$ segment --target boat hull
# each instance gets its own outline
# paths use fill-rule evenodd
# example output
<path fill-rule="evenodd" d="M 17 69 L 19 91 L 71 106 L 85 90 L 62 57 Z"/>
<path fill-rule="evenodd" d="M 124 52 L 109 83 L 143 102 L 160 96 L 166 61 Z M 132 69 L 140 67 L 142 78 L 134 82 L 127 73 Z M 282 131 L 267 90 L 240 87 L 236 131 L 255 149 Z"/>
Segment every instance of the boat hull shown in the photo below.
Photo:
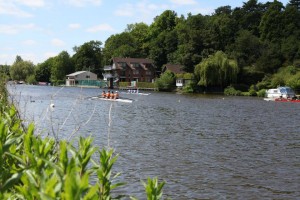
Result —
<path fill-rule="evenodd" d="M 114 99 L 109 99 L 101 97 L 96 97 L 98 96 L 94 97 L 91 97 L 90 100 L 98 100 L 107 101 L 116 102 L 131 103 L 134 101 L 130 99 L 120 99 L 122 98 Z"/>
<path fill-rule="evenodd" d="M 283 99 L 277 98 L 274 100 L 277 102 L 289 102 L 296 103 L 300 103 L 300 99 L 285 99 L 281 98 Z"/>
<path fill-rule="evenodd" d="M 279 98 L 264 98 L 265 101 L 269 101 L 282 102 L 287 102 L 296 103 L 300 103 L 300 99 L 293 99 Z"/>

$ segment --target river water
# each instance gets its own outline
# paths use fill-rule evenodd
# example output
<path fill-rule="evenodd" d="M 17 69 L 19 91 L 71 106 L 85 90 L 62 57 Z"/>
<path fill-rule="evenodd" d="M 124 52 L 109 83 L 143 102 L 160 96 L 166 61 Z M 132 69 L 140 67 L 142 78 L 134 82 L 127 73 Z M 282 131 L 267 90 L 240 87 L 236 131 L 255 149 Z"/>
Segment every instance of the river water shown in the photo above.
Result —
<path fill-rule="evenodd" d="M 89 88 L 55 87 L 18 85 L 9 87 L 11 96 L 17 104 L 26 123 L 34 121 L 38 133 L 61 139 L 74 140 L 80 136 L 94 136 L 94 145 L 100 148 L 109 146 L 119 153 L 119 157 L 114 167 L 114 171 L 123 173 L 118 180 L 127 182 L 126 186 L 118 190 L 123 194 L 133 195 L 141 199 L 146 199 L 144 189 L 140 181 L 146 181 L 147 177 L 157 177 L 160 181 L 165 180 L 164 197 L 175 199 L 294 199 L 300 198 L 300 103 L 265 102 L 262 98 L 250 97 L 230 97 L 218 95 L 186 95 L 171 93 L 152 92 L 147 96 L 121 93 L 121 97 L 134 99 L 133 103 L 127 103 L 91 100 L 87 97 L 95 96 L 101 93 L 101 89 Z M 56 106 L 53 108 L 48 107 L 52 102 Z"/>

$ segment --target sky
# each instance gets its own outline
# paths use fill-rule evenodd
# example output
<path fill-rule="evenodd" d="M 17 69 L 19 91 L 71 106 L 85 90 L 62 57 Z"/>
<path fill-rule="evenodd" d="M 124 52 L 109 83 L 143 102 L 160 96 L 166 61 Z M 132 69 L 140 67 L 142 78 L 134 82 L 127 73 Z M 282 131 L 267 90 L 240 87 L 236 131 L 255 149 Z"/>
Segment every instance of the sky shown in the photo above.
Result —
<path fill-rule="evenodd" d="M 232 9 L 238 7 L 242 7 L 247 0 L 0 0 L 0 64 L 12 65 L 17 55 L 21 56 L 23 60 L 31 61 L 35 64 L 41 63 L 49 58 L 57 55 L 63 51 L 67 51 L 71 56 L 74 54 L 73 47 L 81 45 L 92 40 L 100 41 L 104 44 L 107 38 L 114 34 L 122 33 L 126 29 L 128 24 L 131 24 L 143 22 L 149 25 L 153 22 L 154 18 L 166 10 L 172 10 L 176 12 L 178 16 L 184 15 L 185 16 L 189 13 L 193 14 L 211 15 L 217 7 L 230 5 Z M 289 0 L 280 0 L 285 7 Z M 264 3 L 268 1 L 258 0 L 258 2 Z"/>

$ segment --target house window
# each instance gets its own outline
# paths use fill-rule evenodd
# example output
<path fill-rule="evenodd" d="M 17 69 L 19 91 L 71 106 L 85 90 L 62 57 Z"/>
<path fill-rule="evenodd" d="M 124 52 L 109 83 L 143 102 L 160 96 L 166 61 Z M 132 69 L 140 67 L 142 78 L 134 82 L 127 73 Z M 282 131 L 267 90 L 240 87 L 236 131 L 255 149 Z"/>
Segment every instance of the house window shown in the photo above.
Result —
<path fill-rule="evenodd" d="M 118 63 L 124 70 L 126 67 L 126 62 L 122 62 Z"/>
<path fill-rule="evenodd" d="M 138 75 L 139 74 L 139 70 L 133 70 L 133 74 L 136 75 Z"/>
<path fill-rule="evenodd" d="M 132 66 L 136 68 L 139 67 L 139 63 L 132 63 Z"/>
<path fill-rule="evenodd" d="M 151 71 L 146 71 L 146 75 L 152 75 Z"/>
<path fill-rule="evenodd" d="M 88 79 L 91 77 L 88 75 L 85 77 Z"/>
<path fill-rule="evenodd" d="M 120 72 L 122 73 L 119 75 L 124 76 L 126 75 L 125 72 L 127 71 L 124 70 Z"/>

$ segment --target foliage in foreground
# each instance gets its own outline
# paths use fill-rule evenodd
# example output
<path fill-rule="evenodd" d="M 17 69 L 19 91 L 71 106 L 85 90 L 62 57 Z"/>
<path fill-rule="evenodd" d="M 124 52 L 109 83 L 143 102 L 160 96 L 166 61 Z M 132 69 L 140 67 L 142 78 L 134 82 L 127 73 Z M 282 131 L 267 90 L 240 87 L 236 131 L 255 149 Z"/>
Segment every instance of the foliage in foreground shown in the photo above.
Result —
<path fill-rule="evenodd" d="M 125 195 L 114 195 L 113 190 L 125 184 L 115 180 L 119 175 L 119 173 L 113 175 L 112 168 L 117 159 L 118 155 L 114 155 L 113 150 L 103 149 L 100 151 L 92 145 L 93 140 L 90 136 L 86 138 L 80 137 L 76 146 L 66 141 L 62 141 L 58 142 L 50 138 L 43 138 L 34 135 L 34 125 L 30 124 L 26 130 L 25 130 L 14 106 L 9 105 L 6 98 L 6 92 L 1 89 L 1 93 L 0 108 L 0 188 L 0 199 L 36 199 L 82 199 L 86 200 L 93 199 L 103 200 L 118 199 L 125 197 Z M 146 186 L 147 197 L 149 192 L 153 194 L 150 199 L 160 199 L 162 195 L 162 187 L 165 182 L 161 182 L 157 191 L 152 185 Z M 99 163 L 92 159 L 95 152 L 99 152 Z M 154 183 L 154 187 L 158 184 L 156 179 L 149 179 L 148 184 Z M 91 186 L 91 180 L 96 178 L 95 183 Z M 155 189 L 155 192 L 150 191 Z"/>

